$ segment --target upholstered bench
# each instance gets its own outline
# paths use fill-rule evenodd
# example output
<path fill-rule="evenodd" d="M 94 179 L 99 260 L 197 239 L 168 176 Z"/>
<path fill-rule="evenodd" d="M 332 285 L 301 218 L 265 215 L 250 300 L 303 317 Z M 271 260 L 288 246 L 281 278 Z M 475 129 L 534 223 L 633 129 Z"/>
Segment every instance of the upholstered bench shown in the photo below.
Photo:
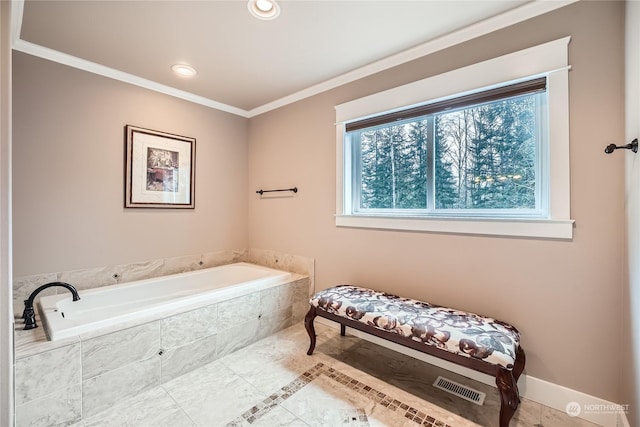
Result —
<path fill-rule="evenodd" d="M 500 427 L 507 427 L 520 402 L 517 385 L 517 381 L 525 366 L 525 354 L 520 344 L 520 337 L 516 328 L 504 322 L 470 313 L 433 305 L 428 303 L 355 286 L 341 285 L 318 292 L 310 300 L 311 307 L 305 318 L 305 326 L 310 338 L 309 356 L 313 353 L 316 343 L 316 336 L 313 322 L 317 315 L 339 323 L 341 327 L 341 336 L 345 335 L 345 326 L 353 328 L 419 351 L 495 377 L 501 397 L 501 406 L 499 420 Z"/>

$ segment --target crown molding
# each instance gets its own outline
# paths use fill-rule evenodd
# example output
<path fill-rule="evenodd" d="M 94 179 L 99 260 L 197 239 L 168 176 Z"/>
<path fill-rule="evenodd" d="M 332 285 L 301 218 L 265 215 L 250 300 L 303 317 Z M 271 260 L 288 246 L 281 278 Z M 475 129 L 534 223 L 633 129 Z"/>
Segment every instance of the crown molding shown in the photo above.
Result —
<path fill-rule="evenodd" d="M 75 68 L 154 91 L 185 100 L 194 103 L 243 117 L 248 117 L 248 111 L 224 104 L 211 99 L 165 85 L 124 72 L 51 49 L 19 39 L 13 43 L 13 50 L 25 53 Z"/>
<path fill-rule="evenodd" d="M 51 49 L 20 39 L 20 34 L 24 8 L 24 0 L 13 0 L 11 23 L 12 29 L 12 49 L 106 77 L 141 87 L 246 118 L 251 118 L 371 75 L 492 32 L 572 4 L 580 0 L 561 0 L 553 1 L 535 0 L 519 7 L 487 19 L 372 63 L 250 110 L 245 110 L 127 73 Z"/>

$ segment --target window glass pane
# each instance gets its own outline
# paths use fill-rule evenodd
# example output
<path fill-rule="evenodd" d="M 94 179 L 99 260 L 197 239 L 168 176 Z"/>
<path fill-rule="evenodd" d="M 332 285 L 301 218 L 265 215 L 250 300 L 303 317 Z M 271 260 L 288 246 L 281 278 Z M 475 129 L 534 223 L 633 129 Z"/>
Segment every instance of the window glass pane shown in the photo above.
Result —
<path fill-rule="evenodd" d="M 427 120 L 419 120 L 397 125 L 382 126 L 371 130 L 363 131 L 359 140 L 361 157 L 361 175 L 359 204 L 361 209 L 425 209 L 427 205 L 427 183 L 426 179 L 427 165 Z"/>
<path fill-rule="evenodd" d="M 542 113 L 546 92 L 523 94 L 461 107 L 413 118 L 401 119 L 350 132 L 354 152 L 353 196 L 353 212 L 382 210 L 391 211 L 413 210 L 417 214 L 427 214 L 447 210 L 484 212 L 501 209 L 501 215 L 519 214 L 540 209 L 539 159 Z"/>
<path fill-rule="evenodd" d="M 451 112 L 439 114 L 435 117 L 435 166 L 436 208 L 471 209 L 536 209 L 536 101 L 540 95 L 526 95 Z"/>

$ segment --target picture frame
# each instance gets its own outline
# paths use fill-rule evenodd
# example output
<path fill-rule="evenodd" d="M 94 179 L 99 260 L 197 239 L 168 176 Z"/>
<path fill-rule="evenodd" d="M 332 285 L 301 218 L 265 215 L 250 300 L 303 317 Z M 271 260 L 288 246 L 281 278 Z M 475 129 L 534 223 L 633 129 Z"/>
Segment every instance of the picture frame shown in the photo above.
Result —
<path fill-rule="evenodd" d="M 195 209 L 195 147 L 196 139 L 160 131 L 153 130 L 126 124 L 125 129 L 125 208 L 152 208 Z"/>

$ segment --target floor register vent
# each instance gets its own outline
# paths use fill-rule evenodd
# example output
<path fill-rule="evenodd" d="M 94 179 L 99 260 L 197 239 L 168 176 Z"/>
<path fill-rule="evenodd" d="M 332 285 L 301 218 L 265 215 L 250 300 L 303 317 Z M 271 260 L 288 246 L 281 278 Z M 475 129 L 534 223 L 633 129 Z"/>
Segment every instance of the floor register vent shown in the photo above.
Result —
<path fill-rule="evenodd" d="M 461 398 L 479 405 L 483 405 L 486 395 L 486 394 L 450 380 L 439 375 L 433 385 L 433 386 L 444 391 L 457 396 Z"/>

